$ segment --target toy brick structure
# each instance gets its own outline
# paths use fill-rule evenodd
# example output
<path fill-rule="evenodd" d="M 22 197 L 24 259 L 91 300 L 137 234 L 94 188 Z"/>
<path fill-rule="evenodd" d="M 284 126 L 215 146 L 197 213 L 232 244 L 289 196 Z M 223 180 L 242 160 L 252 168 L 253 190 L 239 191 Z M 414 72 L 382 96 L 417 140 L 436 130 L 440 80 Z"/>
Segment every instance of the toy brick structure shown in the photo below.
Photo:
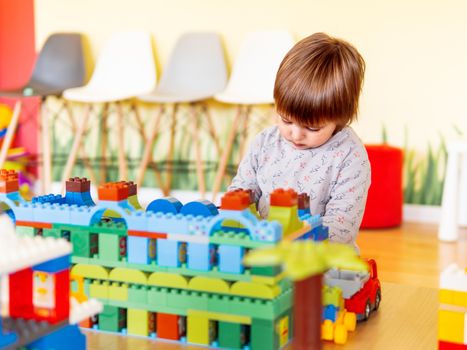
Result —
<path fill-rule="evenodd" d="M 241 190 L 226 194 L 219 209 L 207 201 L 194 201 L 184 205 L 174 198 L 155 199 L 143 211 L 137 200 L 136 185 L 130 182 L 115 182 L 102 185 L 98 188 L 99 201 L 95 204 L 89 193 L 90 188 L 88 179 L 72 178 L 67 183 L 66 196 L 52 195 L 37 197 L 30 202 L 23 201 L 13 190 L 0 193 L 0 201 L 16 224 L 18 233 L 27 237 L 41 236 L 67 239 L 73 246 L 71 261 L 74 265 L 71 271 L 74 281 L 71 293 L 87 298 L 95 298 L 104 304 L 103 312 L 96 317 L 86 320 L 85 325 L 99 330 L 121 332 L 126 334 L 183 341 L 190 343 L 233 349 L 280 349 L 292 339 L 293 284 L 284 274 L 281 267 L 246 267 L 242 259 L 249 250 L 262 247 L 272 247 L 282 241 L 302 239 L 321 241 L 327 240 L 328 232 L 319 215 L 311 215 L 306 198 L 290 191 L 280 190 L 275 193 L 269 220 L 259 220 L 250 192 Z"/>
<path fill-rule="evenodd" d="M 453 263 L 445 269 L 441 274 L 440 279 L 440 298 L 438 344 L 440 350 L 446 349 L 467 350 L 467 270 L 463 270 Z"/>

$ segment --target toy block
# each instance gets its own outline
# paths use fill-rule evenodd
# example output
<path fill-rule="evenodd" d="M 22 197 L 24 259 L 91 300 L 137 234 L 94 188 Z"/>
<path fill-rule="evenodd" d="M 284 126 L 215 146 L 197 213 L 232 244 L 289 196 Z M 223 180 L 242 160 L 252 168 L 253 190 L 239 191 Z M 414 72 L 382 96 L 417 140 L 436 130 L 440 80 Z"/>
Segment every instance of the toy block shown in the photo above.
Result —
<path fill-rule="evenodd" d="M 303 215 L 310 214 L 310 198 L 308 194 L 306 193 L 302 193 L 298 194 L 297 202 L 298 206 L 298 213 L 299 217 L 302 217 Z"/>
<path fill-rule="evenodd" d="M 439 341 L 438 344 L 438 350 L 467 350 L 467 344 L 462 344 L 450 342 L 443 341 Z"/>
<path fill-rule="evenodd" d="M 127 252 L 126 244 L 127 244 L 125 236 L 120 236 L 112 234 L 104 233 L 100 233 L 98 236 L 98 246 L 102 248 L 99 249 L 99 260 L 110 261 L 120 261 L 126 257 L 126 250 Z"/>
<path fill-rule="evenodd" d="M 121 183 L 109 182 L 98 187 L 98 199 L 102 201 L 118 201 L 127 200 L 129 193 L 129 187 L 125 183 Z"/>
<path fill-rule="evenodd" d="M 128 301 L 128 284 L 120 282 L 111 282 L 108 289 L 108 299 L 111 300 L 123 301 L 124 302 Z"/>
<path fill-rule="evenodd" d="M 253 231 L 252 235 L 252 239 L 256 241 L 269 242 L 277 242 L 282 239 L 284 230 L 280 223 L 275 221 L 270 222 L 270 221 L 263 220 L 263 221 L 258 222 Z"/>
<path fill-rule="evenodd" d="M 33 277 L 32 279 L 33 272 L 31 268 L 25 268 L 9 275 L 9 315 L 14 318 L 21 318 L 30 319 L 34 318 L 33 303 Z"/>
<path fill-rule="evenodd" d="M 94 298 L 96 298 L 102 300 L 107 300 L 109 297 L 109 282 L 107 281 L 103 281 L 93 280 L 91 284 L 89 286 L 89 297 Z"/>
<path fill-rule="evenodd" d="M 219 263 L 218 267 L 219 271 L 229 273 L 236 274 L 240 274 L 244 272 L 244 266 L 242 262 L 244 256 L 245 250 L 243 247 L 236 246 L 230 245 L 219 245 L 218 250 L 218 255 Z"/>
<path fill-rule="evenodd" d="M 181 242 L 163 239 L 159 239 L 157 243 L 157 263 L 159 266 L 180 267 L 182 263 L 186 262 L 186 244 Z"/>
<path fill-rule="evenodd" d="M 187 318 L 187 341 L 190 343 L 205 345 L 210 345 L 214 338 L 214 322 L 205 317 L 194 315 L 189 315 Z"/>
<path fill-rule="evenodd" d="M 186 331 L 186 317 L 181 316 L 172 314 L 157 313 L 157 336 L 160 338 L 174 340 L 178 340 L 185 335 Z"/>
<path fill-rule="evenodd" d="M 293 207 L 298 205 L 298 197 L 297 192 L 296 192 L 292 189 L 277 189 L 270 193 L 270 204 L 272 208 L 272 206 L 287 207 Z"/>
<path fill-rule="evenodd" d="M 252 201 L 252 192 L 248 190 L 243 190 L 239 189 L 237 190 L 231 191 L 224 194 L 224 195 L 221 199 L 221 204 L 220 208 L 224 210 L 243 210 L 249 208 Z"/>
<path fill-rule="evenodd" d="M 248 332 L 249 331 L 248 327 L 244 325 L 227 322 L 220 321 L 218 324 L 218 339 L 219 347 L 223 348 L 234 349 L 242 349 L 244 345 L 248 342 L 249 335 Z"/>
<path fill-rule="evenodd" d="M 164 197 L 166 198 L 157 199 L 151 202 L 148 206 L 146 210 L 148 212 L 150 211 L 155 213 L 159 212 L 164 213 L 178 214 L 183 206 L 181 202 L 176 199 L 172 197 Z"/>
<path fill-rule="evenodd" d="M 14 344 L 18 342 L 18 336 L 16 333 L 12 332 L 7 333 L 3 332 L 2 325 L 2 320 L 0 317 L 0 349 L 9 348 L 9 347 L 13 347 Z"/>
<path fill-rule="evenodd" d="M 18 235 L 26 237 L 34 237 L 34 229 L 33 227 L 23 226 L 16 226 L 16 231 Z"/>
<path fill-rule="evenodd" d="M 150 287 L 147 293 L 148 302 L 148 306 L 152 308 L 156 308 L 163 307 L 167 306 L 167 297 L 166 288 Z"/>
<path fill-rule="evenodd" d="M 18 173 L 14 170 L 11 170 L 1 169 L 0 172 L 0 193 L 6 193 L 17 192 L 19 189 Z"/>
<path fill-rule="evenodd" d="M 129 335 L 136 335 L 148 337 L 149 333 L 149 312 L 144 310 L 135 309 L 129 308 L 127 311 L 127 316 L 128 320 L 127 322 L 128 328 L 127 326 L 127 331 Z"/>
<path fill-rule="evenodd" d="M 58 329 L 50 333 L 31 343 L 27 347 L 27 349 L 41 350 L 44 349 L 58 349 L 63 348 L 64 344 L 66 344 L 66 348 L 72 350 L 81 350 L 86 348 L 86 338 L 84 334 L 83 335 L 76 325 L 69 325 Z"/>
<path fill-rule="evenodd" d="M 188 288 L 188 282 L 187 278 L 181 275 L 172 273 L 158 272 L 154 272 L 149 276 L 147 284 L 155 286 L 171 288 L 184 289 Z"/>
<path fill-rule="evenodd" d="M 439 318 L 438 339 L 442 341 L 452 342 L 457 343 L 464 343 L 464 331 L 465 313 L 447 310 L 439 310 Z"/>
<path fill-rule="evenodd" d="M 214 245 L 209 244 L 195 243 L 187 243 L 187 254 L 188 268 L 196 270 L 209 271 L 216 262 L 216 251 Z"/>
<path fill-rule="evenodd" d="M 122 329 L 127 327 L 127 310 L 122 308 L 116 307 L 117 306 L 104 305 L 104 309 L 99 315 L 99 330 L 109 331 L 114 332 L 120 332 Z"/>
<path fill-rule="evenodd" d="M 268 218 L 269 221 L 273 221 L 275 220 L 281 223 L 283 227 L 283 232 L 285 236 L 296 231 L 303 227 L 303 222 L 299 220 L 297 212 L 297 208 L 295 204 L 294 206 L 287 207 L 289 206 L 271 206 L 269 211 Z"/>
<path fill-rule="evenodd" d="M 52 273 L 58 272 L 69 268 L 71 262 L 71 258 L 69 254 L 58 257 L 45 262 L 37 264 L 33 266 L 32 267 L 33 271 L 40 271 Z"/>
<path fill-rule="evenodd" d="M 441 289 L 440 292 L 440 303 L 443 304 L 447 304 L 454 305 L 467 308 L 467 293 L 459 291 L 453 290 Z"/>
<path fill-rule="evenodd" d="M 195 276 L 190 280 L 187 287 L 191 290 L 204 291 L 212 293 L 221 294 L 230 294 L 229 284 L 225 281 L 221 279 L 217 278 L 213 278 L 201 276 Z"/>
<path fill-rule="evenodd" d="M 117 183 L 125 185 L 128 187 L 128 196 L 133 196 L 137 195 L 137 184 L 132 181 L 121 181 Z"/>
<path fill-rule="evenodd" d="M 127 251 L 127 260 L 129 263 L 142 264 L 149 264 L 156 260 L 156 240 L 144 237 L 140 237 L 128 236 L 127 241 L 128 246 Z"/>
<path fill-rule="evenodd" d="M 181 290 L 172 289 L 168 291 L 167 296 L 167 306 L 175 310 L 177 314 L 181 314 L 186 312 L 186 310 L 194 309 L 199 310 L 207 310 L 207 297 L 206 293 L 200 293 L 195 291 Z"/>
<path fill-rule="evenodd" d="M 66 224 L 70 223 L 70 210 L 67 204 L 58 204 L 44 203 L 42 204 L 37 204 L 35 208 L 33 209 L 34 221 L 42 223 L 50 223 L 52 219 L 54 223 L 62 224 Z"/>
<path fill-rule="evenodd" d="M 276 349 L 278 349 L 278 337 L 274 325 L 274 321 L 254 319 L 252 321 L 250 338 L 251 350 Z"/>
<path fill-rule="evenodd" d="M 278 265 L 273 265 L 275 266 L 255 266 L 251 267 L 251 275 L 254 276 L 272 276 L 270 277 L 278 276 L 283 270 L 282 271 L 282 266 Z"/>
<path fill-rule="evenodd" d="M 133 212 L 126 218 L 126 222 L 128 229 L 128 230 L 139 231 L 147 231 L 148 229 L 148 216 L 146 212 L 142 210 L 138 210 Z"/>
<path fill-rule="evenodd" d="M 128 302 L 133 303 L 140 304 L 144 309 L 147 305 L 148 301 L 148 290 L 147 286 L 134 285 L 130 285 L 128 289 Z"/>
<path fill-rule="evenodd" d="M 198 201 L 193 201 L 186 204 L 180 209 L 180 214 L 185 215 L 208 217 L 214 216 L 218 214 L 218 211 L 215 205 L 211 202 L 207 200 L 196 200 Z"/>
<path fill-rule="evenodd" d="M 73 257 L 83 257 L 88 258 L 92 257 L 97 254 L 98 254 L 99 250 L 99 239 L 98 234 L 81 231 L 71 231 L 71 241 L 73 249 Z"/>
<path fill-rule="evenodd" d="M 80 193 L 85 192 L 89 192 L 91 183 L 87 178 L 83 177 L 84 178 L 75 177 L 73 178 L 69 178 L 69 179 L 66 183 L 66 192 L 76 192 Z"/>
<path fill-rule="evenodd" d="M 341 302 L 342 298 L 343 300 L 342 289 L 338 287 L 333 287 L 326 285 L 323 286 L 322 304 L 325 305 L 333 305 L 337 308 L 340 307 Z"/>
<path fill-rule="evenodd" d="M 189 226 L 188 221 L 190 217 L 179 214 L 175 214 L 170 213 L 166 214 L 158 212 L 156 213 L 152 213 L 148 215 L 147 224 L 148 230 L 149 232 L 177 234 L 188 234 L 188 230 Z"/>
<path fill-rule="evenodd" d="M 337 310 L 336 306 L 332 305 L 326 305 L 323 310 L 323 319 L 333 321 L 331 322 L 335 322 L 337 317 Z"/>
<path fill-rule="evenodd" d="M 148 283 L 148 279 L 147 275 L 143 271 L 122 267 L 118 267 L 111 270 L 109 274 L 109 280 L 120 282 L 137 284 L 141 285 L 145 285 Z"/>
<path fill-rule="evenodd" d="M 245 296 L 254 298 L 267 299 L 272 299 L 279 295 L 281 291 L 280 287 L 276 286 L 269 286 L 257 283 L 238 281 L 233 284 L 230 289 L 230 293 L 234 295 Z"/>

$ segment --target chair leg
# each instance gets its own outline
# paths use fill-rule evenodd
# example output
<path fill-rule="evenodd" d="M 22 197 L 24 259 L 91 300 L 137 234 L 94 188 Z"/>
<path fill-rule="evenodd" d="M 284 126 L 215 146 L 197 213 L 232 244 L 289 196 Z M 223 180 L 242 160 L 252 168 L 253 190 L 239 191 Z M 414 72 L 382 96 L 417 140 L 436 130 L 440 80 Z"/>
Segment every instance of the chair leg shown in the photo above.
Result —
<path fill-rule="evenodd" d="M 235 117 L 231 126 L 230 131 L 228 135 L 226 144 L 221 156 L 218 169 L 215 177 L 214 182 L 212 189 L 212 201 L 215 202 L 216 198 L 221 186 L 225 173 L 227 165 L 231 152 L 232 148 L 241 119 L 242 113 L 242 107 L 240 104 L 237 109 L 237 113 Z"/>
<path fill-rule="evenodd" d="M 173 106 L 173 109 L 171 117 L 171 125 L 170 138 L 168 154 L 167 158 L 166 183 L 165 187 L 163 188 L 163 192 L 164 196 L 168 196 L 170 193 L 172 181 L 173 171 L 173 157 L 174 147 L 176 128 L 176 116 L 178 109 L 178 105 L 176 102 Z"/>
<path fill-rule="evenodd" d="M 12 117 L 7 129 L 6 135 L 5 135 L 2 146 L 0 150 L 0 169 L 3 167 L 7 158 L 8 151 L 11 145 L 15 131 L 19 122 L 21 112 L 22 104 L 21 100 L 17 100 L 14 107 Z"/>
<path fill-rule="evenodd" d="M 146 139 L 144 139 L 145 145 L 141 162 L 137 172 L 136 181 L 137 186 L 139 187 L 142 185 L 147 167 L 152 156 L 152 151 L 154 142 L 159 131 L 160 122 L 165 111 L 164 105 L 161 105 L 156 116 L 154 120 L 154 125 L 152 131 Z M 163 189 L 163 183 L 161 175 L 159 170 L 155 166 L 154 170 L 156 175 L 156 179 L 158 184 L 161 189 Z"/>
<path fill-rule="evenodd" d="M 86 107 L 83 118 L 76 132 L 75 138 L 72 147 L 71 151 L 66 163 L 62 178 L 62 187 L 70 177 L 72 171 L 76 160 L 80 145 L 82 141 L 91 112 L 92 108 L 92 104 L 88 104 Z M 63 193 L 63 187 L 62 190 Z"/>
<path fill-rule="evenodd" d="M 97 179 L 95 175 L 94 171 L 85 151 L 84 144 L 81 143 L 79 147 L 79 151 L 80 155 L 83 160 L 84 165 L 88 173 L 91 183 L 98 185 L 97 184 Z M 65 99 L 64 103 L 70 123 L 71 128 L 73 135 L 76 134 L 77 130 L 76 122 L 74 118 L 72 110 L 69 103 Z"/>
<path fill-rule="evenodd" d="M 40 125 L 39 130 L 42 147 L 41 151 L 42 155 L 42 165 L 41 169 L 39 173 L 41 177 L 41 193 L 46 194 L 51 192 L 51 184 L 52 180 L 51 165 L 52 161 L 51 158 L 50 135 L 50 121 L 49 116 L 46 105 L 47 98 L 45 96 L 41 101 L 40 111 L 38 117 L 40 121 Z"/>
<path fill-rule="evenodd" d="M 220 156 L 222 152 L 218 136 L 214 125 L 208 108 L 206 104 L 202 102 L 202 110 L 206 117 L 208 125 L 208 130 L 210 135 L 214 142 L 217 152 L 218 155 Z"/>
<path fill-rule="evenodd" d="M 239 150 L 237 164 L 241 164 L 240 163 L 243 158 L 248 142 L 248 137 L 249 131 L 248 133 L 250 114 L 251 116 L 251 106 L 247 106 L 247 107 L 244 114 L 243 115 L 243 125 L 240 129 L 242 130 L 240 143 L 239 144 Z"/>
<path fill-rule="evenodd" d="M 117 111 L 117 129 L 119 146 L 118 147 L 119 171 L 119 176 L 120 180 L 128 180 L 128 173 L 126 157 L 125 151 L 124 134 L 124 122 L 123 120 L 124 116 L 122 106 L 120 101 L 116 103 Z"/>
<path fill-rule="evenodd" d="M 105 183 L 107 180 L 107 158 L 108 136 L 108 129 L 107 125 L 109 112 L 109 103 L 104 103 L 102 111 L 102 115 L 100 132 L 101 136 L 101 158 L 100 175 L 100 179 L 101 183 Z"/>
<path fill-rule="evenodd" d="M 193 102 L 190 105 L 190 110 L 193 122 L 193 130 L 192 130 L 195 147 L 196 170 L 198 182 L 198 188 L 202 199 L 206 198 L 205 197 L 206 186 L 205 183 L 204 172 L 201 153 L 201 147 L 199 137 L 199 115 L 196 110 L 196 106 Z"/>

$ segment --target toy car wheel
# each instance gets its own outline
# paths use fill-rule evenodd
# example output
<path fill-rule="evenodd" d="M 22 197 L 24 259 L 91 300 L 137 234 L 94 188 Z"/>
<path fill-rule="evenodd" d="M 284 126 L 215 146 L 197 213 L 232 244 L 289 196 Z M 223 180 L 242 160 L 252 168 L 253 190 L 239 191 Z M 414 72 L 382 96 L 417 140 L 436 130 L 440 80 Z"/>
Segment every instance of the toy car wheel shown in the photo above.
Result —
<path fill-rule="evenodd" d="M 376 293 L 374 309 L 375 311 L 378 310 L 381 300 L 381 291 L 378 289 L 377 293 Z"/>
<path fill-rule="evenodd" d="M 371 312 L 371 305 L 369 300 L 368 300 L 365 306 L 364 314 L 364 318 L 365 322 L 370 316 Z"/>
<path fill-rule="evenodd" d="M 343 322 L 345 326 L 348 331 L 353 331 L 356 329 L 357 317 L 355 313 L 351 312 L 346 312 L 344 316 L 344 322 Z"/>

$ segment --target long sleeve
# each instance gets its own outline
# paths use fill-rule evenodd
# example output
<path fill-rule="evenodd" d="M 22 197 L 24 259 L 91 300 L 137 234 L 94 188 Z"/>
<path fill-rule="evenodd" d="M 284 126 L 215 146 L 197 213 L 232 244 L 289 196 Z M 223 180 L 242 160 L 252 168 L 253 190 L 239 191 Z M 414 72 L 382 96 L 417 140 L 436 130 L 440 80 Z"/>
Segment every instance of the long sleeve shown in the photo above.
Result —
<path fill-rule="evenodd" d="M 343 160 L 338 167 L 338 174 L 335 181 L 331 185 L 330 198 L 325 207 L 323 219 L 324 224 L 329 227 L 330 241 L 355 244 L 356 237 L 362 220 L 366 202 L 368 190 L 371 180 L 371 171 L 366 150 L 362 147 L 352 149 Z"/>

